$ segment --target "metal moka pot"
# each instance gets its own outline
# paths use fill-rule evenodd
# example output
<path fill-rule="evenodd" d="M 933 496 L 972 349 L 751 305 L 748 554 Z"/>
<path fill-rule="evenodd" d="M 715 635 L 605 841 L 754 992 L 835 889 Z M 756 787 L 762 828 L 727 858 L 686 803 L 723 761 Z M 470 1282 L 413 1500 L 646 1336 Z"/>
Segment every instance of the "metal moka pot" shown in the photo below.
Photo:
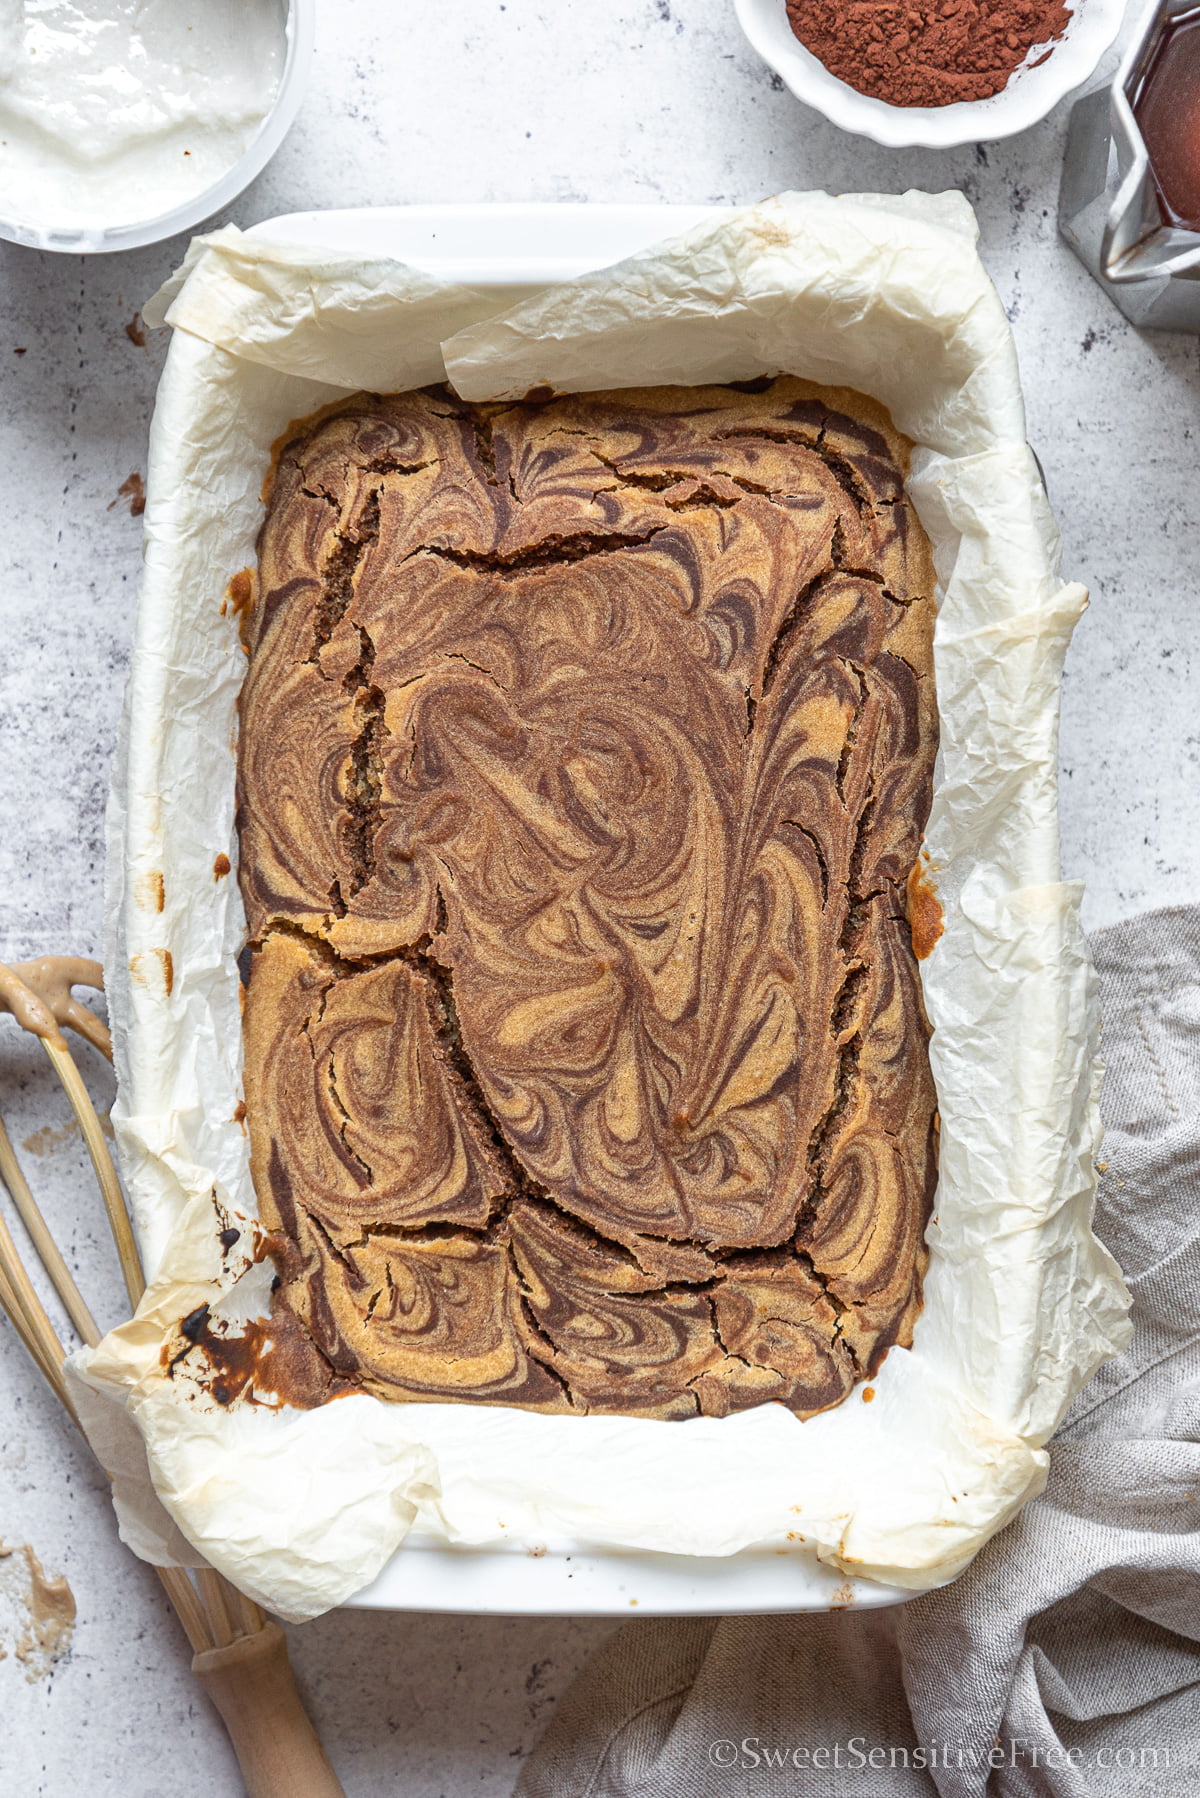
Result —
<path fill-rule="evenodd" d="M 1144 142 L 1134 115 L 1133 105 L 1168 25 L 1177 18 L 1197 12 L 1198 0 L 1157 0 L 1112 83 L 1081 99 L 1072 110 L 1059 204 L 1059 225 L 1063 236 L 1120 311 L 1137 326 L 1200 333 L 1200 233 L 1165 222 Z"/>

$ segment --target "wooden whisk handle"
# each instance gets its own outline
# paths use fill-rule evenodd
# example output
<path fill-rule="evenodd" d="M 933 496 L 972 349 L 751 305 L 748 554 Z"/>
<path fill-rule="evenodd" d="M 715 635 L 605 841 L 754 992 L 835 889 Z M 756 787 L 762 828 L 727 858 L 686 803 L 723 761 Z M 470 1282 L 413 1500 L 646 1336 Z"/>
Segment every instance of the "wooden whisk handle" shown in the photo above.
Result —
<path fill-rule="evenodd" d="M 255 1634 L 238 1637 L 231 1644 L 195 1653 L 192 1665 L 195 1676 L 220 1713 L 239 1761 L 248 1798 L 345 1798 L 344 1791 L 302 1706 L 293 1680 L 285 1636 L 278 1626 L 269 1624 Z"/>

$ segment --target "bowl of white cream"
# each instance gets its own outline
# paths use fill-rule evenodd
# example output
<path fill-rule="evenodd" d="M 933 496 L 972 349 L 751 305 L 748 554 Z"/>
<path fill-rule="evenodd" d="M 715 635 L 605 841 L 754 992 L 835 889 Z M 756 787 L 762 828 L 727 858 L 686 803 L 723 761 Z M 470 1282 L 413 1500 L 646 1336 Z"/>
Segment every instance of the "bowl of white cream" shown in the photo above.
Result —
<path fill-rule="evenodd" d="M 0 0 L 0 237 L 39 248 L 80 253 L 111 251 L 145 245 L 189 229 L 235 199 L 277 150 L 298 109 L 312 64 L 315 0 Z"/>

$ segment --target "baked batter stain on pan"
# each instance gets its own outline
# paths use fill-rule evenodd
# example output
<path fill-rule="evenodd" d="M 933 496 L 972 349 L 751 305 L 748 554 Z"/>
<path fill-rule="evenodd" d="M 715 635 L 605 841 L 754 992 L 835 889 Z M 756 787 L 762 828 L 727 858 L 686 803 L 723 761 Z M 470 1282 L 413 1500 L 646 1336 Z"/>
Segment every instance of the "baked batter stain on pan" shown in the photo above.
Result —
<path fill-rule="evenodd" d="M 247 567 L 236 572 L 229 580 L 221 609 L 222 615 L 229 613 L 238 616 L 249 611 L 254 602 L 254 569 Z"/>
<path fill-rule="evenodd" d="M 902 495 L 907 446 L 873 402 L 785 378 L 472 407 L 446 390 L 341 401 L 277 445 L 254 604 L 240 621 L 250 657 L 239 738 L 239 872 L 253 943 L 245 1023 L 252 1170 L 280 1278 L 272 1317 L 235 1348 L 203 1317 L 179 1346 L 210 1355 L 227 1398 L 257 1385 L 306 1404 L 354 1384 L 381 1397 L 682 1418 L 779 1400 L 804 1417 L 836 1403 L 913 1332 L 936 1169 L 935 1098 L 905 891 L 929 808 L 937 728 L 932 676 L 933 574 L 925 537 Z"/>
<path fill-rule="evenodd" d="M 944 933 L 945 923 L 944 912 L 931 878 L 927 862 L 920 858 L 913 866 L 906 884 L 906 914 L 911 932 L 913 952 L 918 960 L 924 960 L 929 956 Z"/>
<path fill-rule="evenodd" d="M 180 1321 L 177 1340 L 165 1343 L 160 1359 L 168 1378 L 174 1379 L 182 1366 L 223 1409 L 239 1400 L 276 1409 L 286 1402 L 308 1409 L 359 1388 L 333 1374 L 327 1362 L 316 1350 L 294 1313 L 280 1307 L 272 1317 L 239 1325 L 235 1334 L 214 1323 L 209 1305 L 204 1304 Z"/>

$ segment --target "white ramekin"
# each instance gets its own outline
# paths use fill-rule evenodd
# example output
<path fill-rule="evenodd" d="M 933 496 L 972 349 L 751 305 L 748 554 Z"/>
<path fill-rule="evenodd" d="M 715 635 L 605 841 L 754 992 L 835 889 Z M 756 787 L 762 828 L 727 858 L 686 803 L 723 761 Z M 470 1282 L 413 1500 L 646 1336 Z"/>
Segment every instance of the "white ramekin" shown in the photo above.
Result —
<path fill-rule="evenodd" d="M 236 199 L 275 154 L 295 117 L 308 83 L 314 53 L 316 0 L 280 0 L 286 11 L 286 45 L 284 67 L 274 102 L 253 140 L 237 161 L 214 182 L 183 203 L 153 217 L 109 226 L 99 219 L 95 225 L 59 227 L 50 220 L 37 224 L 0 218 L 0 239 L 44 250 L 82 254 L 118 251 L 147 245 L 191 229 Z"/>
<path fill-rule="evenodd" d="M 1058 102 L 1088 79 L 1119 31 L 1127 0 L 1075 0 L 1071 22 L 1043 64 L 1018 69 L 1001 92 L 986 99 L 937 107 L 900 107 L 863 95 L 830 73 L 796 38 L 789 23 L 785 0 L 734 0 L 738 20 L 747 38 L 764 61 L 777 72 L 796 97 L 845 130 L 862 135 L 890 148 L 913 146 L 945 148 L 1011 136 L 1041 121 Z"/>

